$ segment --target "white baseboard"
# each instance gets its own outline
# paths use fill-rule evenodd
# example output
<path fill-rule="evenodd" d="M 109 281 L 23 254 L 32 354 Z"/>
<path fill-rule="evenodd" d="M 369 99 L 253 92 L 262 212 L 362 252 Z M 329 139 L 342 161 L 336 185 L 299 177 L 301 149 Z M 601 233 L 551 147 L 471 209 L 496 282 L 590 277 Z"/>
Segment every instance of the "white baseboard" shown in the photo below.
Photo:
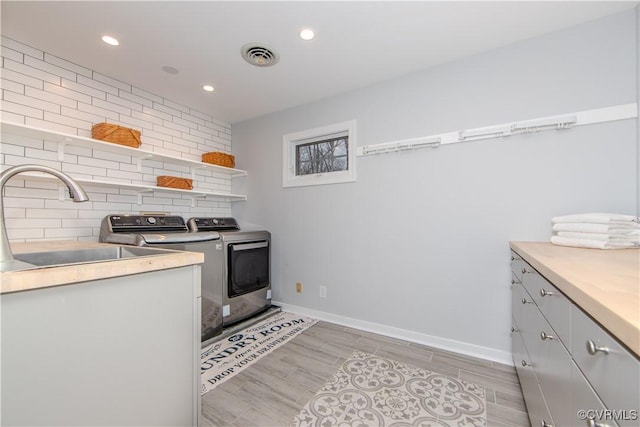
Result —
<path fill-rule="evenodd" d="M 276 301 L 272 301 L 273 304 L 281 307 L 283 311 L 286 311 L 307 316 L 332 323 L 407 341 L 438 348 L 449 351 L 469 356 L 513 366 L 512 353 L 441 337 L 439 337 L 420 333 L 412 331 L 393 327 L 334 314 L 315 310 Z"/>

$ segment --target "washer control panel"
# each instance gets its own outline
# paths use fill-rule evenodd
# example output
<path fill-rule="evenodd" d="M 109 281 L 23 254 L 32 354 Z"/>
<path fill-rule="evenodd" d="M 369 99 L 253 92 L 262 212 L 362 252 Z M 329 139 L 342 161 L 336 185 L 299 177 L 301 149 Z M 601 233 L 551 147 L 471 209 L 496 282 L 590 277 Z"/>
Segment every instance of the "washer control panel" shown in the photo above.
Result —
<path fill-rule="evenodd" d="M 193 231 L 211 231 L 234 230 L 239 230 L 240 228 L 236 220 L 230 217 L 200 217 L 198 218 L 190 218 L 187 223 L 190 230 Z"/>
<path fill-rule="evenodd" d="M 110 215 L 108 218 L 112 231 L 122 231 L 138 229 L 153 230 L 182 230 L 187 231 L 188 229 L 183 218 L 179 216 L 160 216 L 138 215 Z"/>

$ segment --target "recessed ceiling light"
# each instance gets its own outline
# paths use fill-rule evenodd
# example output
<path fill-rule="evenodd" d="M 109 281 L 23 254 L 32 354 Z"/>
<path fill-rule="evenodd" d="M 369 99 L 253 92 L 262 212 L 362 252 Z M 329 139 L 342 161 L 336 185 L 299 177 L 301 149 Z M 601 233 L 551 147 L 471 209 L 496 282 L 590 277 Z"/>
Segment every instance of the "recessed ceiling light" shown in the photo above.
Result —
<path fill-rule="evenodd" d="M 300 32 L 299 36 L 304 40 L 312 40 L 315 36 L 315 34 L 313 30 L 309 29 L 304 29 Z"/>
<path fill-rule="evenodd" d="M 208 92 L 212 92 L 214 91 L 214 87 L 210 85 L 204 85 L 203 88 L 203 90 Z"/>
<path fill-rule="evenodd" d="M 102 37 L 102 41 L 108 44 L 113 46 L 117 46 L 119 45 L 119 41 L 115 38 L 111 36 L 105 35 L 103 36 Z"/>

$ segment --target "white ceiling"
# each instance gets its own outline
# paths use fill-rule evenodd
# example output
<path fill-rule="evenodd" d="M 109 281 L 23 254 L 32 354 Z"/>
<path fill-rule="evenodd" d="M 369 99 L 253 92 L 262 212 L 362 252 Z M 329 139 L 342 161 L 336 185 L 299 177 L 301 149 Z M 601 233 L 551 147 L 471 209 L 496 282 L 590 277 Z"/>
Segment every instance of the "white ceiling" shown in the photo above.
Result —
<path fill-rule="evenodd" d="M 547 2 L 359 1 L 354 2 L 268 1 L 251 2 L 187 1 L 141 1 L 43 2 L 2 0 L 1 5 L 2 34 L 70 61 L 212 115 L 217 119 L 235 123 L 397 77 L 439 64 L 598 18 L 636 6 L 638 2 L 589 1 Z M 240 56 L 241 46 L 254 41 L 266 43 L 280 53 L 280 62 L 273 67 L 259 68 L 247 64 Z M 297 32 L 304 27 L 312 27 L 318 36 L 308 43 L 300 39 Z M 111 48 L 99 40 L 106 33 L 117 37 L 122 44 Z M 166 64 L 181 71 L 175 76 L 161 70 Z M 200 88 L 208 83 L 216 87 L 214 93 L 206 93 Z"/>

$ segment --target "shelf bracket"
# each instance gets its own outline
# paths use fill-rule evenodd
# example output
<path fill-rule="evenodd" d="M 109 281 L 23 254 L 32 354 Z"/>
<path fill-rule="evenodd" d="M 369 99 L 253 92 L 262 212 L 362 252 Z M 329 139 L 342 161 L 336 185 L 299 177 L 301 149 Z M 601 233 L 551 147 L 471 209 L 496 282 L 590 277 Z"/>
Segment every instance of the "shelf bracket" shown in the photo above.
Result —
<path fill-rule="evenodd" d="M 57 147 L 58 161 L 62 162 L 63 160 L 64 162 L 65 147 L 66 145 L 71 143 L 72 139 L 68 137 L 66 137 L 61 140 L 57 142 Z"/>
<path fill-rule="evenodd" d="M 144 195 L 142 194 L 154 192 L 153 191 L 152 189 L 147 189 L 143 190 L 139 190 L 136 195 L 137 195 L 137 203 L 138 205 L 142 205 L 142 196 Z"/>
<path fill-rule="evenodd" d="M 62 185 L 58 185 L 59 199 L 59 201 L 63 201 L 67 199 L 66 195 L 68 194 L 68 189 L 65 185 L 61 184 Z"/>
<path fill-rule="evenodd" d="M 199 199 L 206 199 L 206 195 L 204 194 L 196 194 L 191 196 L 191 207 L 194 208 L 196 207 L 196 200 Z"/>
<path fill-rule="evenodd" d="M 148 155 L 144 156 L 138 157 L 136 159 L 137 170 L 138 172 L 142 172 L 142 162 L 145 160 L 153 157 L 153 155 Z"/>
<path fill-rule="evenodd" d="M 195 181 L 196 181 L 196 179 L 195 174 L 196 170 L 201 169 L 205 169 L 206 167 L 207 166 L 196 167 L 192 167 L 194 166 L 190 167 L 191 177 L 192 180 Z"/>

